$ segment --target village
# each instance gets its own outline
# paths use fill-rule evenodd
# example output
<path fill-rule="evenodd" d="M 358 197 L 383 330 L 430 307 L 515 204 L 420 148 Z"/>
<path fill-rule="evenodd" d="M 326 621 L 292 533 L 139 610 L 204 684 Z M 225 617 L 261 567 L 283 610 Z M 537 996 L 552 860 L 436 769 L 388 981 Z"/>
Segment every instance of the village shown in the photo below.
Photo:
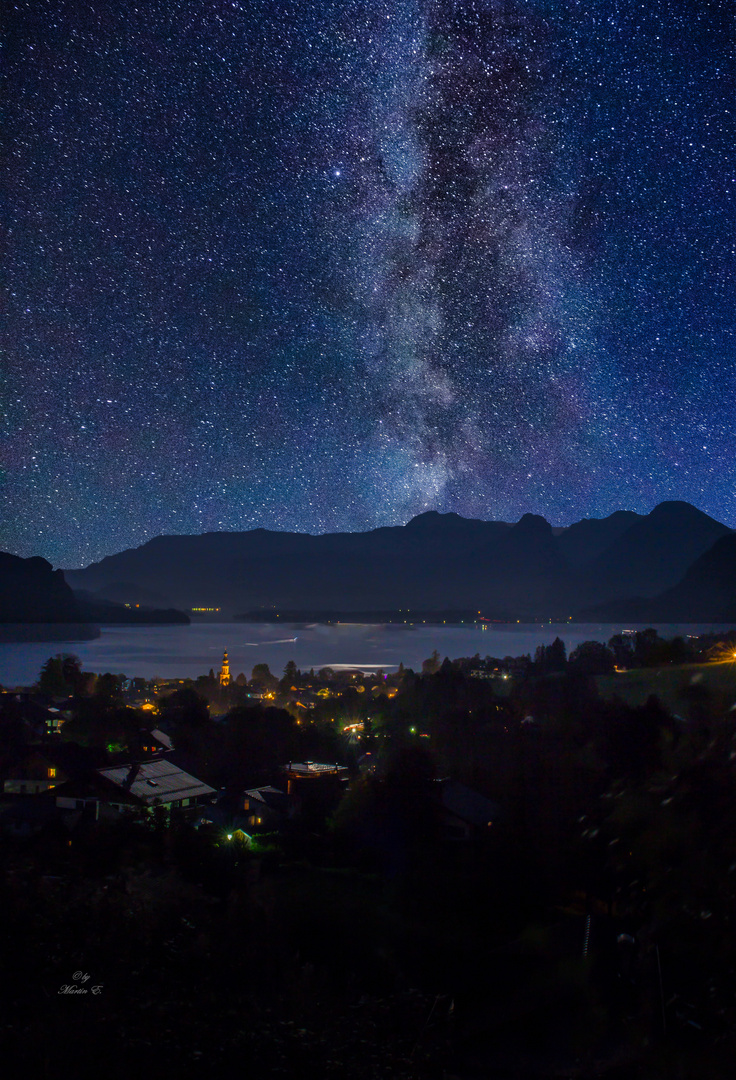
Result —
<path fill-rule="evenodd" d="M 279 680 L 264 664 L 256 665 L 249 681 L 242 673 L 233 679 L 226 651 L 219 671 L 191 680 L 152 680 L 83 673 L 75 657 L 61 656 L 49 659 L 36 687 L 2 691 L 0 707 L 4 724 L 3 797 L 0 826 L 9 837 L 31 836 L 53 821 L 62 821 L 70 836 L 91 821 L 113 820 L 120 815 L 176 814 L 197 828 L 217 830 L 230 839 L 251 844 L 254 836 L 279 829 L 303 815 L 326 814 L 336 808 L 352 777 L 375 772 L 379 756 L 376 751 L 381 738 L 370 714 L 396 697 L 404 677 L 403 669 L 392 675 L 326 668 L 302 674 L 291 661 Z M 260 752 L 252 754 L 240 773 L 230 768 L 220 789 L 186 770 L 192 767 L 214 780 L 219 774 L 210 760 L 199 760 L 191 742 L 198 723 L 223 724 L 227 717 L 248 709 L 282 711 Z M 491 815 L 493 803 L 453 781 L 454 810 L 446 806 L 447 829 L 462 836 Z M 283 747 L 291 759 L 277 762 L 273 752 L 284 722 L 292 729 Z M 473 671 L 474 678 L 508 680 L 508 667 Z M 296 760 L 300 746 L 320 752 L 330 760 Z M 438 785 L 438 807 L 448 802 L 448 782 Z M 409 733 L 417 742 L 430 736 L 412 726 Z M 429 670 L 439 668 L 437 656 L 426 662 Z M 245 787 L 246 782 L 266 779 L 270 782 Z"/>

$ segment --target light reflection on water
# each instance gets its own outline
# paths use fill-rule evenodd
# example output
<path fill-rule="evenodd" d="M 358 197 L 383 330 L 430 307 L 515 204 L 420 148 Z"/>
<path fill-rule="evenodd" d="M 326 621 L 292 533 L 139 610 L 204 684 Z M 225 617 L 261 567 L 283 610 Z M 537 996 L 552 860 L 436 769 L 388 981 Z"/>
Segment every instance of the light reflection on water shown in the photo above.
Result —
<path fill-rule="evenodd" d="M 79 656 L 86 671 L 123 673 L 129 677 L 193 678 L 219 668 L 223 650 L 228 650 L 232 675 L 243 672 L 249 677 L 255 663 L 267 663 L 278 676 L 290 659 L 302 669 L 326 667 L 394 670 L 401 662 L 417 670 L 435 648 L 442 657 L 519 655 L 534 652 L 539 644 L 550 644 L 558 634 L 565 642 L 569 652 L 584 640 L 605 641 L 631 624 L 490 624 L 487 630 L 468 626 L 417 626 L 365 624 L 286 624 L 202 623 L 189 626 L 104 627 L 99 638 L 90 642 L 0 643 L 0 683 L 6 686 L 27 685 L 34 682 L 45 659 L 59 652 L 71 652 Z M 726 626 L 681 624 L 656 627 L 663 637 L 725 631 Z"/>

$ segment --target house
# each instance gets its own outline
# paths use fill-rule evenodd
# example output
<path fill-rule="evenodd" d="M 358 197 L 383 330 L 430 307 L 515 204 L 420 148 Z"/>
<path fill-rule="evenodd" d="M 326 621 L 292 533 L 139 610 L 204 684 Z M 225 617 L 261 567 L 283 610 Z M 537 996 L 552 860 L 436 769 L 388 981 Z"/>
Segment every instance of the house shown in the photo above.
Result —
<path fill-rule="evenodd" d="M 446 778 L 434 781 L 435 787 L 435 795 L 442 830 L 449 839 L 465 841 L 487 834 L 500 813 L 498 805 L 475 790 L 455 780 Z"/>
<path fill-rule="evenodd" d="M 198 817 L 198 824 L 213 824 L 229 830 L 240 829 L 250 834 L 255 831 L 274 829 L 296 816 L 299 806 L 298 800 L 278 788 L 268 785 L 263 787 L 247 789 L 240 792 L 224 791 L 220 793 L 215 804 L 204 809 Z"/>
<path fill-rule="evenodd" d="M 85 817 L 97 820 L 104 818 L 116 817 L 125 811 L 133 812 L 142 809 L 141 802 L 129 794 L 117 788 L 101 775 L 98 769 L 82 778 L 77 778 L 59 786 L 54 792 L 56 806 L 64 811 L 75 810 L 84 812 Z"/>
<path fill-rule="evenodd" d="M 174 748 L 172 741 L 169 735 L 159 729 L 152 730 L 142 729 L 140 733 L 141 750 L 145 753 L 158 755 L 172 752 Z"/>
<path fill-rule="evenodd" d="M 346 783 L 349 778 L 349 772 L 347 768 L 336 763 L 332 764 L 307 761 L 298 763 L 292 762 L 282 768 L 287 778 L 287 790 L 290 795 L 298 784 L 305 781 L 315 781 L 336 780 L 340 783 Z"/>
<path fill-rule="evenodd" d="M 159 758 L 149 761 L 97 770 L 99 776 L 110 782 L 121 792 L 128 794 L 145 807 L 163 806 L 169 809 L 193 806 L 203 801 L 210 801 L 216 790 L 165 759 Z"/>
<path fill-rule="evenodd" d="M 68 699 L 63 699 L 49 703 L 50 699 L 43 696 L 33 695 L 27 691 L 11 692 L 0 692 L 0 714 L 3 720 L 20 721 L 32 737 L 42 737 L 47 734 L 58 733 L 69 713 L 65 707 L 68 703 Z"/>
<path fill-rule="evenodd" d="M 48 738 L 26 748 L 16 759 L 7 766 L 3 789 L 4 794 L 21 795 L 34 795 L 41 794 L 69 781 L 85 775 L 105 760 L 104 754 L 96 750 Z"/>
<path fill-rule="evenodd" d="M 209 801 L 215 793 L 214 789 L 162 757 L 148 761 L 98 769 L 86 777 L 60 786 L 56 794 L 56 806 L 69 809 L 82 809 L 93 807 L 95 817 L 116 815 L 127 810 L 140 810 L 161 807 L 167 810 L 193 807 Z"/>
<path fill-rule="evenodd" d="M 296 811 L 296 803 L 293 797 L 275 787 L 269 785 L 264 787 L 248 789 L 244 792 L 243 803 L 243 810 L 246 816 L 246 823 L 250 829 L 275 827 L 294 816 Z"/>
<path fill-rule="evenodd" d="M 349 772 L 347 768 L 338 764 L 320 763 L 308 761 L 299 763 L 291 762 L 282 768 L 287 780 L 287 795 L 296 797 L 299 801 L 299 808 L 307 814 L 311 813 L 319 817 L 333 809 L 341 799 L 349 780 Z"/>
<path fill-rule="evenodd" d="M 9 770 L 10 775 L 4 781 L 3 790 L 4 794 L 34 795 L 43 793 L 70 779 L 70 775 L 58 764 L 52 755 L 32 747 L 30 752 L 21 760 L 12 765 Z"/>
<path fill-rule="evenodd" d="M 66 719 L 67 719 L 60 709 L 52 706 L 47 709 L 47 718 L 46 727 L 49 734 L 59 733 Z"/>

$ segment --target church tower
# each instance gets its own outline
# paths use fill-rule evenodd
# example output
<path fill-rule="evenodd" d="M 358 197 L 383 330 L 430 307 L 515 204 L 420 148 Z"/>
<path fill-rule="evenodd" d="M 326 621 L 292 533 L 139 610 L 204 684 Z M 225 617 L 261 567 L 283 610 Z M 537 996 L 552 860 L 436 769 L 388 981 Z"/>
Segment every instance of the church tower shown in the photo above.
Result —
<path fill-rule="evenodd" d="M 231 680 L 228 657 L 227 651 L 225 651 L 223 657 L 222 665 L 219 677 L 220 684 L 223 686 L 228 686 Z"/>

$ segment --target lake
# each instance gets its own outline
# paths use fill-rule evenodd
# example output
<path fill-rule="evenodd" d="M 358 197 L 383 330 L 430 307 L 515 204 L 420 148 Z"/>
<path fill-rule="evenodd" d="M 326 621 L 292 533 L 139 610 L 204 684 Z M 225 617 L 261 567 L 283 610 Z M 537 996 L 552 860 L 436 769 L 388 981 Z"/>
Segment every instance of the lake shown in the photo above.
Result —
<path fill-rule="evenodd" d="M 287 662 L 293 659 L 301 670 L 325 666 L 393 670 L 401 663 L 417 670 L 436 648 L 442 657 L 522 655 L 561 636 L 569 652 L 586 639 L 606 642 L 614 634 L 635 627 L 610 624 L 491 624 L 486 631 L 477 626 L 342 624 L 250 624 L 234 623 L 199 623 L 188 626 L 103 627 L 100 637 L 91 641 L 12 643 L 0 643 L 0 684 L 7 687 L 30 685 L 35 681 L 46 658 L 63 651 L 79 655 L 84 669 L 99 673 L 108 671 L 130 677 L 194 678 L 220 666 L 224 649 L 228 651 L 233 677 L 242 671 L 249 677 L 255 664 L 265 662 L 279 676 Z M 726 631 L 729 625 L 657 625 L 662 637 Z"/>

